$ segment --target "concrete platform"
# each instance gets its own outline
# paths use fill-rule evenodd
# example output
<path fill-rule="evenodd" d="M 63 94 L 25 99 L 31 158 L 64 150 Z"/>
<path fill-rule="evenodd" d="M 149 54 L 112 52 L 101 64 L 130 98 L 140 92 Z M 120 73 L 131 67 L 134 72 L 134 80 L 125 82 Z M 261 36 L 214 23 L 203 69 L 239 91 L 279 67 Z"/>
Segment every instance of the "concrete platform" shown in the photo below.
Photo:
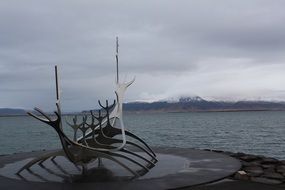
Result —
<path fill-rule="evenodd" d="M 100 172 L 99 176 L 108 174 L 107 177 L 103 177 L 103 180 L 97 180 L 98 176 L 95 176 L 96 180 L 84 181 L 76 181 L 56 180 L 56 177 L 46 177 L 48 176 L 52 176 L 37 166 L 33 166 L 32 170 L 38 178 L 26 178 L 22 179 L 15 175 L 15 171 L 20 167 L 19 163 L 24 164 L 27 159 L 40 155 L 46 152 L 40 151 L 39 152 L 23 153 L 5 156 L 0 156 L 0 189 L 30 189 L 51 189 L 55 190 L 64 189 L 68 190 L 91 189 L 171 189 L 195 186 L 200 184 L 204 184 L 220 180 L 229 176 L 236 172 L 241 166 L 239 161 L 226 155 L 212 152 L 193 149 L 169 148 L 155 148 L 155 151 L 158 155 L 159 162 L 157 164 L 150 172 L 143 176 L 129 181 L 126 174 L 119 176 L 121 172 L 118 168 L 109 168 L 108 171 L 112 171 L 112 177 L 107 178 L 110 172 L 97 171 L 97 175 Z M 70 169 L 71 167 L 63 165 L 70 161 L 59 157 L 58 162 L 66 169 Z M 45 167 L 52 169 L 51 164 L 49 160 L 44 163 Z M 43 176 L 48 180 L 38 180 Z"/>

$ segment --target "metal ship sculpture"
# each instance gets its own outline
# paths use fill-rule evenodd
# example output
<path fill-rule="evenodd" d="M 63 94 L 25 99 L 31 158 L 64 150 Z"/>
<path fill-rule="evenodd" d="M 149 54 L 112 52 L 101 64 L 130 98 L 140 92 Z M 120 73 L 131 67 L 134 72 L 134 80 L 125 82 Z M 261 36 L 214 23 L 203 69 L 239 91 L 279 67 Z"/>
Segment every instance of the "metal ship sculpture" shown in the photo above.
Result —
<path fill-rule="evenodd" d="M 132 177 L 139 177 L 145 174 L 153 167 L 157 161 L 156 155 L 152 149 L 140 138 L 134 134 L 126 130 L 123 121 L 123 105 L 124 95 L 127 89 L 135 80 L 135 78 L 129 82 L 119 82 L 118 59 L 118 37 L 116 40 L 116 65 L 117 71 L 116 84 L 116 88 L 115 92 L 116 98 L 111 104 L 106 100 L 105 104 L 98 102 L 101 109 L 94 111 L 90 111 L 90 114 L 86 114 L 82 116 L 74 116 L 71 122 L 66 121 L 67 125 L 73 128 L 74 132 L 74 136 L 73 139 L 69 138 L 63 131 L 63 118 L 61 112 L 57 66 L 55 66 L 56 88 L 56 111 L 54 112 L 55 116 L 50 116 L 38 108 L 34 108 L 38 114 L 28 112 L 29 115 L 50 126 L 56 131 L 60 140 L 62 146 L 62 150 L 53 151 L 33 159 L 22 167 L 17 174 L 20 175 L 25 170 L 29 171 L 32 166 L 36 164 L 41 165 L 48 159 L 54 161 L 57 156 L 64 156 L 77 167 L 82 166 L 82 174 L 84 174 L 90 169 L 86 166 L 91 162 L 98 161 L 98 167 L 106 159 L 120 166 L 129 172 Z M 82 136 L 77 139 L 77 132 L 81 132 Z M 82 117 L 82 122 L 78 121 L 78 117 Z M 129 165 L 134 165 L 137 167 L 132 167 Z"/>

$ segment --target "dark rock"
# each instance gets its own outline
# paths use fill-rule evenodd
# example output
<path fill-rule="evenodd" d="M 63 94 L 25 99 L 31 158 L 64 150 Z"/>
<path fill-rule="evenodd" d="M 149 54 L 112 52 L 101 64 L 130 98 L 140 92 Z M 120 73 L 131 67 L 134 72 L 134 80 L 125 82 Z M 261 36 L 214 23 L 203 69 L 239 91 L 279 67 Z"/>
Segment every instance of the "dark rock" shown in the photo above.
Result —
<path fill-rule="evenodd" d="M 243 155 L 245 156 L 241 156 L 240 159 L 245 161 L 249 162 L 259 159 L 255 156 L 251 155 Z"/>
<path fill-rule="evenodd" d="M 213 152 L 222 153 L 224 152 L 220 150 L 212 150 Z"/>
<path fill-rule="evenodd" d="M 264 173 L 263 177 L 274 179 L 280 180 L 284 179 L 284 176 L 278 173 L 274 172 L 271 173 L 267 172 L 265 173 Z"/>
<path fill-rule="evenodd" d="M 250 162 L 250 165 L 253 166 L 261 166 L 262 168 L 262 166 L 260 161 L 253 161 L 255 162 Z"/>
<path fill-rule="evenodd" d="M 280 173 L 285 173 L 285 165 L 280 165 L 276 167 L 276 171 Z"/>
<path fill-rule="evenodd" d="M 265 169 L 269 169 L 273 168 L 273 171 L 275 169 L 275 165 L 271 164 L 264 164 L 260 166 Z"/>
<path fill-rule="evenodd" d="M 262 175 L 264 172 L 262 168 L 258 166 L 248 166 L 250 167 L 245 167 L 244 170 L 247 174 L 248 173 L 249 176 L 254 176 L 254 177 Z"/>
<path fill-rule="evenodd" d="M 263 158 L 262 160 L 262 164 L 276 164 L 280 162 L 276 159 L 274 158 Z"/>
<path fill-rule="evenodd" d="M 241 159 L 241 163 L 243 167 L 247 167 L 251 166 L 251 163 L 250 162 L 242 161 Z"/>
<path fill-rule="evenodd" d="M 264 173 L 275 173 L 275 167 L 270 168 L 264 169 Z"/>
<path fill-rule="evenodd" d="M 285 181 L 285 172 L 279 172 L 280 174 L 284 176 L 284 183 Z"/>
<path fill-rule="evenodd" d="M 246 154 L 239 152 L 235 154 L 235 157 L 241 157 L 246 155 Z"/>
<path fill-rule="evenodd" d="M 238 158 L 238 156 L 236 156 L 236 153 L 230 153 L 229 156 L 233 157 Z"/>
<path fill-rule="evenodd" d="M 250 178 L 245 171 L 239 171 L 235 173 L 234 178 L 234 179 L 239 180 L 249 180 Z"/>
<path fill-rule="evenodd" d="M 270 179 L 262 177 L 253 177 L 252 176 L 251 181 L 262 183 L 269 184 L 275 184 L 275 185 L 283 183 L 282 182 L 282 181 L 274 179 Z"/>

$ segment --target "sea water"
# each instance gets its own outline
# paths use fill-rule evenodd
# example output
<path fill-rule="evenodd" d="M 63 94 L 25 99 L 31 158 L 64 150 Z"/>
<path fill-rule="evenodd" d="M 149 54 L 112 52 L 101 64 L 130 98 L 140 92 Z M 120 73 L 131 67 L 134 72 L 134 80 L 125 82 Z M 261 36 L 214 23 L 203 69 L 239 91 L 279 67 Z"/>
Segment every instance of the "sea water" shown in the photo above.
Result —
<path fill-rule="evenodd" d="M 124 122 L 127 129 L 143 139 L 151 146 L 174 147 L 209 149 L 214 149 L 237 152 L 242 152 L 268 156 L 281 159 L 285 159 L 285 112 L 279 111 L 259 111 L 257 112 L 201 112 L 179 113 L 128 113 L 124 115 Z M 28 116 L 19 116 L 15 117 L 0 117 L 0 154 L 8 154 L 38 150 L 60 148 L 60 143 L 56 133 L 51 127 Z M 73 136 L 73 130 L 65 124 L 65 120 L 72 121 L 72 116 L 64 116 L 63 122 L 65 131 L 71 139 Z M 80 115 L 77 120 L 82 120 Z"/>

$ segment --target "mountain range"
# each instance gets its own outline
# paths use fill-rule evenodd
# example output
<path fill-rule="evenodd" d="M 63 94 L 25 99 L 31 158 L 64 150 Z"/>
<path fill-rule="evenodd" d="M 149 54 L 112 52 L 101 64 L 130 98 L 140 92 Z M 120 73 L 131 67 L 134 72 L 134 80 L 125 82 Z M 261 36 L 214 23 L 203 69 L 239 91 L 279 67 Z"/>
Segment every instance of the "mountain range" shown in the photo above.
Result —
<path fill-rule="evenodd" d="M 151 103 L 147 102 L 134 102 L 124 103 L 124 111 L 129 112 L 192 112 L 215 111 L 285 111 L 285 102 L 263 101 L 219 101 L 214 101 L 206 100 L 198 96 L 192 97 L 182 97 L 177 99 L 176 101 L 172 99 L 169 101 L 166 100 L 162 101 L 156 101 Z M 22 109 L 4 108 L 0 108 L 0 116 L 7 116 L 26 115 L 26 110 Z M 89 113 L 89 111 L 82 111 L 84 112 Z M 79 113 L 78 111 L 73 113 Z"/>
<path fill-rule="evenodd" d="M 0 108 L 0 116 L 9 116 L 22 115 L 26 115 L 26 110 L 22 109 L 18 109 L 17 107 L 17 109 L 13 108 Z"/>
<path fill-rule="evenodd" d="M 225 101 L 212 101 L 206 100 L 198 96 L 193 97 L 182 97 L 177 100 L 179 101 L 158 101 L 150 103 L 144 102 L 132 102 L 124 104 L 124 111 L 135 112 L 178 112 L 213 111 L 281 111 L 285 110 L 285 102 L 260 101 L 237 101 L 233 102 Z"/>

